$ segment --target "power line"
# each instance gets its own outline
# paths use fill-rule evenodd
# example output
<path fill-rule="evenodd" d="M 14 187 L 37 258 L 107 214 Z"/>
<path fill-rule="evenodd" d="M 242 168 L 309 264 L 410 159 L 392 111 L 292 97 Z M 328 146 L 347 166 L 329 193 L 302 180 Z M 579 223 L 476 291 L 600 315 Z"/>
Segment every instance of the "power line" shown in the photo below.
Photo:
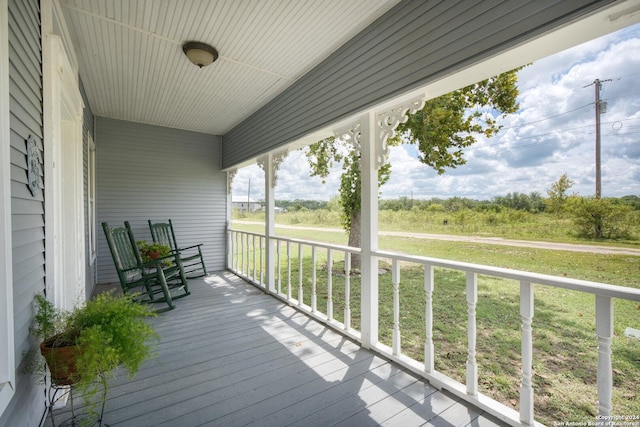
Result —
<path fill-rule="evenodd" d="M 507 127 L 503 127 L 502 126 L 501 131 L 503 130 L 514 129 L 538 123 L 555 118 L 568 114 L 572 113 L 581 109 L 588 107 L 594 104 L 590 103 L 589 103 L 571 110 L 551 116 L 543 118 L 538 120 L 517 125 Z"/>

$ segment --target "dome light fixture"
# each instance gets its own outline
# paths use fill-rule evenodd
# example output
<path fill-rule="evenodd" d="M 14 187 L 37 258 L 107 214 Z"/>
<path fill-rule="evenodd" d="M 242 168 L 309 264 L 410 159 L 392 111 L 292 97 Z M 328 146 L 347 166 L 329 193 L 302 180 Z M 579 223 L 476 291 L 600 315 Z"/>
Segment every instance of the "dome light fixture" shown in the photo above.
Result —
<path fill-rule="evenodd" d="M 200 42 L 191 41 L 185 43 L 183 46 L 183 50 L 185 54 L 191 62 L 201 68 L 208 66 L 218 58 L 218 53 L 215 48 L 207 44 Z"/>

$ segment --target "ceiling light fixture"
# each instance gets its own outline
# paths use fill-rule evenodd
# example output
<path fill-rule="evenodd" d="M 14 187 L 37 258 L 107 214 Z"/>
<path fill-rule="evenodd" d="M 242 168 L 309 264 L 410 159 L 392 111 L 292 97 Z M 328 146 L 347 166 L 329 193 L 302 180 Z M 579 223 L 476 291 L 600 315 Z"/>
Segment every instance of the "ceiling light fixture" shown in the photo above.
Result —
<path fill-rule="evenodd" d="M 184 52 L 191 62 L 201 68 L 209 65 L 215 61 L 218 57 L 218 53 L 216 49 L 208 44 L 197 42 L 191 41 L 193 42 L 188 42 L 183 45 L 183 50 Z"/>

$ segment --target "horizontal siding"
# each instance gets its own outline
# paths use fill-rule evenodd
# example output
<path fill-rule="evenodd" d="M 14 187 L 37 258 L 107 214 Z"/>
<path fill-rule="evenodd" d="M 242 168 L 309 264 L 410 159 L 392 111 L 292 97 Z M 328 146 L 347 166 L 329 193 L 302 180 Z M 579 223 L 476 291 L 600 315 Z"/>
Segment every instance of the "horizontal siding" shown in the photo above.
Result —
<path fill-rule="evenodd" d="M 39 2 L 9 2 L 10 72 L 10 109 L 11 179 L 12 199 L 11 206 L 12 218 L 14 225 L 18 217 L 26 221 L 22 223 L 20 230 L 13 229 L 13 264 L 31 262 L 33 271 L 38 271 L 44 268 L 44 224 L 42 216 L 44 212 L 44 193 L 42 189 L 33 197 L 26 186 L 26 140 L 31 134 L 35 137 L 42 151 L 42 78 L 40 60 L 39 16 L 38 6 Z M 30 306 L 33 294 L 44 289 L 44 277 L 40 274 L 14 277 L 14 313 L 31 312 Z M 24 337 L 29 336 L 25 325 L 16 325 L 16 360 L 21 361 L 23 352 L 28 350 Z M 29 69 L 23 73 L 23 66 Z M 43 154 L 40 150 L 41 160 Z"/>
<path fill-rule="evenodd" d="M 43 290 L 45 286 L 44 220 L 44 193 L 42 188 L 34 197 L 27 188 L 26 157 L 26 139 L 33 135 L 38 142 L 42 161 L 43 150 L 42 139 L 42 80 L 39 0 L 9 0 L 9 46 L 10 138 L 12 238 L 13 247 L 12 255 L 15 361 L 20 365 L 24 353 L 33 346 L 28 330 L 33 315 L 32 304 L 34 294 Z M 43 412 L 43 397 L 42 386 L 33 383 L 32 377 L 20 375 L 21 366 L 18 366 L 16 393 L 10 405 L 0 418 L 0 425 L 15 426 L 36 426 Z"/>
<path fill-rule="evenodd" d="M 551 29 L 581 15 L 611 2 L 607 0 L 574 1 L 544 0 L 526 2 L 489 0 L 480 2 L 465 0 L 454 2 L 407 0 L 400 3 L 348 42 L 277 97 L 223 136 L 223 168 L 228 168 L 297 139 L 347 116 L 400 94 L 427 84 L 494 55 L 498 52 Z"/>
<path fill-rule="evenodd" d="M 97 211 L 98 225 L 105 221 L 111 226 L 122 226 L 124 221 L 130 221 L 137 239 L 151 240 L 147 220 L 162 221 L 172 220 L 180 247 L 202 243 L 207 269 L 213 271 L 224 268 L 225 254 L 226 212 L 226 174 L 220 170 L 220 138 L 215 136 L 136 123 L 96 117 L 97 177 Z M 97 231 L 98 239 L 98 283 L 118 282 L 103 231 L 100 225 Z"/>

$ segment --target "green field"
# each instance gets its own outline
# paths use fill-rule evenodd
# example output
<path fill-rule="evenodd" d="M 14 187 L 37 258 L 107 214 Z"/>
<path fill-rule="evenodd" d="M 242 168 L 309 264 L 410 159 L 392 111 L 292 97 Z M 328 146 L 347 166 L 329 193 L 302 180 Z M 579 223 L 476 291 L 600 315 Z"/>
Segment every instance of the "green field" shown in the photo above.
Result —
<path fill-rule="evenodd" d="M 548 425 L 561 421 L 593 422 L 597 413 L 596 381 L 598 344 L 595 334 L 595 297 L 588 294 L 535 285 L 534 344 L 534 379 L 536 419 Z M 410 254 L 475 263 L 640 288 L 640 256 L 606 255 L 481 244 L 380 236 L 380 248 Z M 480 275 L 478 284 L 477 327 L 477 359 L 479 366 L 479 385 L 482 392 L 517 410 L 520 382 L 520 346 L 519 283 Z M 436 268 L 434 299 L 434 339 L 436 347 L 436 369 L 464 383 L 467 354 L 465 280 L 464 273 Z M 470 220 L 463 226 L 450 219 L 446 227 L 434 219 L 407 218 L 406 212 L 380 212 L 380 229 L 455 234 L 491 235 L 507 238 L 589 243 L 633 247 L 638 246 L 636 241 L 612 242 L 586 242 L 571 236 L 568 224 L 557 223 L 550 217 L 547 225 L 534 220 L 516 225 L 507 222 L 490 226 Z M 614 415 L 640 415 L 640 340 L 624 336 L 624 328 L 640 329 L 640 302 L 615 301 L 615 335 L 613 343 L 614 393 Z M 423 361 L 425 301 L 422 266 L 407 264 L 402 269 L 400 290 L 402 345 L 403 352 L 419 361 Z M 390 272 L 380 275 L 380 341 L 390 346 L 393 324 L 393 291 Z M 277 214 L 276 223 L 339 228 L 339 219 L 335 213 L 316 211 Z M 347 238 L 344 233 L 276 228 L 277 235 L 346 245 Z M 321 250 L 317 262 L 318 309 L 326 307 L 327 265 Z M 341 322 L 344 303 L 344 276 L 332 274 L 334 315 Z M 351 279 L 351 304 L 354 328 L 359 328 L 359 277 Z M 309 254 L 305 252 L 303 259 L 305 303 L 310 304 L 311 286 L 310 272 L 312 268 Z M 258 225 L 234 224 L 233 228 L 262 233 L 265 227 Z M 292 275 L 297 279 L 297 250 L 292 252 Z M 260 213 L 240 219 L 261 221 Z M 341 260 L 335 259 L 333 273 L 339 273 Z M 292 296 L 298 295 L 296 282 Z M 381 268 L 389 266 L 382 259 Z"/>

